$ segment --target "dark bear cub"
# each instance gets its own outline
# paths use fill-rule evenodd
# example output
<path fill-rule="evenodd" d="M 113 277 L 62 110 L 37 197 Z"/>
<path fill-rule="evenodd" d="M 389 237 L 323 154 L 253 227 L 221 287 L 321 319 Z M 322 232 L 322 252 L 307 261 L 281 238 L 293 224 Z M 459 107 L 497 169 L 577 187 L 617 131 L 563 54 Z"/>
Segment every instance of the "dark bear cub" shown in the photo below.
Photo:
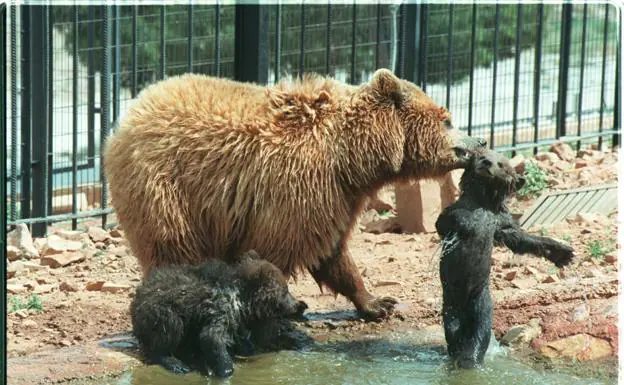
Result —
<path fill-rule="evenodd" d="M 232 353 L 251 354 L 253 349 L 253 331 L 272 330 L 280 320 L 302 315 L 307 306 L 303 301 L 296 300 L 289 292 L 287 282 L 281 271 L 271 263 L 262 259 L 253 251 L 248 251 L 231 265 L 218 260 L 209 260 L 199 265 L 175 265 L 154 269 L 138 288 L 130 309 L 134 334 L 147 361 L 154 364 L 159 364 L 174 372 L 186 373 L 191 365 L 206 373 L 213 373 L 221 377 L 227 377 L 233 373 Z"/>
<path fill-rule="evenodd" d="M 528 253 L 548 259 L 559 267 L 569 264 L 574 257 L 573 249 L 550 238 L 529 235 L 513 219 L 506 206 L 506 199 L 524 184 L 524 179 L 516 174 L 505 157 L 493 151 L 484 150 L 473 156 L 471 163 L 465 170 L 460 182 L 461 195 L 457 202 L 447 207 L 437 219 L 436 228 L 442 242 L 442 254 L 440 262 L 440 277 L 443 289 L 443 322 L 449 355 L 459 367 L 468 368 L 481 365 L 490 341 L 492 321 L 492 304 L 489 291 L 489 278 L 493 245 L 504 245 L 517 254 Z"/>

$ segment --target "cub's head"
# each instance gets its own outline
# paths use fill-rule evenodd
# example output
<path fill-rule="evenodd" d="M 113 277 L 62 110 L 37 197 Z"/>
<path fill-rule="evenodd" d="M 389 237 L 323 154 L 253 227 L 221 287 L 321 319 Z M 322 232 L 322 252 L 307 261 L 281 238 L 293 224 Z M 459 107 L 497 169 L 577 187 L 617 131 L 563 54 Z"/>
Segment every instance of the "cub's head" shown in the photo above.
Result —
<path fill-rule="evenodd" d="M 236 265 L 237 271 L 242 280 L 243 287 L 242 292 L 251 317 L 255 319 L 259 319 L 289 317 L 294 317 L 301 316 L 308 306 L 305 302 L 297 300 L 289 291 L 287 281 L 280 269 L 268 261 L 262 259 L 255 251 L 251 250 L 241 256 Z"/>
<path fill-rule="evenodd" d="M 480 151 L 476 151 L 472 157 L 469 165 L 466 169 L 460 181 L 460 187 L 462 191 L 475 190 L 483 191 L 487 195 L 507 197 L 524 186 L 525 178 L 517 174 L 506 157 L 494 151 L 485 149 Z"/>
<path fill-rule="evenodd" d="M 395 126 L 400 126 L 403 137 L 403 155 L 399 165 L 401 175 L 405 176 L 434 177 L 443 175 L 453 169 L 466 167 L 474 150 L 486 147 L 486 143 L 484 139 L 467 136 L 453 126 L 450 115 L 447 110 L 439 106 L 419 88 L 411 82 L 399 79 L 389 69 L 378 69 L 368 84 L 372 94 L 370 99 L 375 105 L 375 109 L 381 113 L 377 121 L 391 129 Z"/>

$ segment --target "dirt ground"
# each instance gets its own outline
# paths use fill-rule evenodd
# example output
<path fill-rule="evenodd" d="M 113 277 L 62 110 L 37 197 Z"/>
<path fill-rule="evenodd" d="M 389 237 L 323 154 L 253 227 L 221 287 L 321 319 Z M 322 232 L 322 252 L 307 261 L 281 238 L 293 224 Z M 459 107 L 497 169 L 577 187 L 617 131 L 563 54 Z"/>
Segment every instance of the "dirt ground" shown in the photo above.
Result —
<path fill-rule="evenodd" d="M 44 266 L 36 259 L 9 262 L 9 270 L 15 275 L 9 279 L 8 318 L 8 357 L 14 357 L 65 346 L 79 345 L 131 329 L 128 310 L 135 288 L 140 282 L 140 269 L 120 231 L 103 234 L 95 230 L 79 233 L 70 232 L 56 225 L 49 233 L 81 242 L 81 247 L 71 255 L 84 255 L 84 260 L 56 268 Z M 542 335 L 533 341 L 534 348 L 546 342 L 581 333 L 585 333 L 608 342 L 613 353 L 617 355 L 617 302 L 618 286 L 617 263 L 617 214 L 606 217 L 589 215 L 546 228 L 535 228 L 530 231 L 569 241 L 575 249 L 577 257 L 574 264 L 560 271 L 547 261 L 529 256 L 515 256 L 507 250 L 497 249 L 493 257 L 491 290 L 495 305 L 494 316 L 494 330 L 498 339 L 513 326 L 526 323 L 536 317 L 542 329 Z M 437 234 L 374 234 L 363 232 L 360 227 L 354 232 L 350 245 L 352 254 L 364 277 L 367 286 L 374 294 L 395 296 L 399 301 L 395 315 L 385 322 L 368 324 L 355 320 L 340 325 L 346 330 L 368 328 L 372 330 L 385 327 L 420 328 L 440 323 L 441 291 L 437 269 L 439 240 Z M 618 173 L 617 154 L 594 151 L 563 165 L 546 159 L 539 163 L 549 172 L 549 190 L 604 184 L 616 182 Z M 352 305 L 344 298 L 321 292 L 309 275 L 302 275 L 290 285 L 294 294 L 308 303 L 311 312 L 323 312 L 352 309 Z M 530 207 L 534 200 L 514 200 L 511 205 L 513 212 L 521 212 Z M 35 247 L 45 248 L 45 240 L 35 240 Z M 83 226 L 97 226 L 97 222 L 84 222 Z M 574 165 L 582 160 L 586 161 L 581 168 Z"/>

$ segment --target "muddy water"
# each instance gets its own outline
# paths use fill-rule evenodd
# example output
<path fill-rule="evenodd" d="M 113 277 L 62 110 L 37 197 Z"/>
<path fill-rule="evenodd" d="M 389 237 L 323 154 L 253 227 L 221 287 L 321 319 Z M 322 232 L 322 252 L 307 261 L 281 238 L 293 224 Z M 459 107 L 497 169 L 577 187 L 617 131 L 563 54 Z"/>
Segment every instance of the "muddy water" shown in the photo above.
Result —
<path fill-rule="evenodd" d="M 509 384 L 529 385 L 616 384 L 618 379 L 578 377 L 561 371 L 539 370 L 513 356 L 493 342 L 489 348 L 484 369 L 463 371 L 450 369 L 444 346 L 439 343 L 440 336 L 425 336 L 421 333 L 391 333 L 382 337 L 370 336 L 356 340 L 318 344 L 301 351 L 283 351 L 278 353 L 264 354 L 237 361 L 233 377 L 225 380 L 204 377 L 197 374 L 175 375 L 157 366 L 144 366 L 138 367 L 116 379 L 98 383 L 98 385 L 146 385 L 253 384 L 257 385 L 290 384 L 296 385 L 367 384 L 452 384 L 464 385 Z"/>

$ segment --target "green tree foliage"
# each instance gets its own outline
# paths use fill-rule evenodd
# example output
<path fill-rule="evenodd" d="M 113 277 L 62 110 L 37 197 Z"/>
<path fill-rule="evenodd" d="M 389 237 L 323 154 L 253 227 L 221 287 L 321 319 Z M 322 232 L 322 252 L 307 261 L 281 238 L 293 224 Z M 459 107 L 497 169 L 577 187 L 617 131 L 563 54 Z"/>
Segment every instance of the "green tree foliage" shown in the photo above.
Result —
<path fill-rule="evenodd" d="M 347 76 L 348 81 L 358 83 L 378 67 L 390 67 L 392 63 L 393 19 L 390 5 L 360 4 L 356 6 L 340 4 L 331 6 L 330 74 L 343 73 L 350 74 L 354 57 L 355 77 Z M 160 6 L 146 5 L 138 7 L 137 41 L 138 88 L 158 79 L 160 72 Z M 447 60 L 450 8 L 449 4 L 431 4 L 428 8 L 427 83 L 443 83 L 447 81 Z M 194 5 L 193 10 L 193 71 L 216 74 L 215 5 Z M 188 5 L 165 6 L 166 21 L 165 28 L 167 75 L 187 72 L 188 42 Z M 327 5 L 305 5 L 304 71 L 326 73 Z M 472 5 L 453 5 L 452 23 L 452 82 L 458 81 L 469 75 L 470 63 L 471 32 L 473 20 Z M 279 76 L 298 73 L 300 69 L 301 14 L 302 6 L 289 4 L 281 7 L 281 32 Z M 93 7 L 90 14 L 86 6 L 79 6 L 78 51 L 80 63 L 86 65 L 91 51 L 95 72 L 99 71 L 102 64 L 102 7 Z M 492 64 L 496 13 L 494 5 L 478 5 L 476 19 L 475 68 Z M 220 76 L 233 76 L 235 5 L 220 6 Z M 132 86 L 132 6 L 120 6 L 120 42 L 121 82 L 124 87 Z M 513 55 L 516 41 L 517 5 L 501 5 L 499 11 L 498 60 Z M 523 5 L 522 10 L 520 36 L 522 50 L 533 46 L 536 39 L 537 5 Z M 54 6 L 53 13 L 55 27 L 65 35 L 65 48 L 72 53 L 74 8 L 70 6 Z M 276 6 L 271 6 L 270 11 L 269 41 L 271 75 L 274 79 L 276 68 Z M 545 6 L 545 20 L 557 10 L 560 6 Z M 356 49 L 352 52 L 354 8 L 356 13 L 355 34 Z M 89 44 L 89 26 L 93 27 L 93 49 Z M 401 23 L 397 20 L 396 26 L 400 29 Z M 379 47 L 376 43 L 379 36 Z"/>

